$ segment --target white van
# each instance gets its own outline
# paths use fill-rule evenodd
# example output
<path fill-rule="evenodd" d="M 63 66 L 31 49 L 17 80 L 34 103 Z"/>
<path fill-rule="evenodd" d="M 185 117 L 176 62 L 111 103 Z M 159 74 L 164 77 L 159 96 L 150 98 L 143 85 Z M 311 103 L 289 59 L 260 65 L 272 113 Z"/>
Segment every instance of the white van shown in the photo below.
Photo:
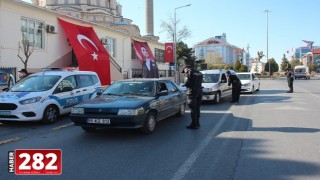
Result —
<path fill-rule="evenodd" d="M 228 85 L 227 77 L 226 72 L 228 70 L 223 69 L 216 69 L 214 70 L 205 70 L 200 72 L 203 74 L 203 82 L 202 84 L 203 88 L 203 92 L 202 101 L 212 101 L 215 103 L 219 103 L 221 98 L 230 97 L 232 96 L 232 89 Z M 232 74 L 236 74 L 236 72 L 232 70 L 229 70 Z"/>
<path fill-rule="evenodd" d="M 52 123 L 57 120 L 59 115 L 66 114 L 71 112 L 71 107 L 89 99 L 95 98 L 102 89 L 100 81 L 96 73 L 88 71 L 78 71 L 56 70 L 50 70 L 32 74 L 19 81 L 12 87 L 8 91 L 0 93 L 0 122 L 15 121 L 41 121 L 44 123 Z"/>
<path fill-rule="evenodd" d="M 297 79 L 303 78 L 306 79 L 310 79 L 310 74 L 308 66 L 298 65 L 299 66 L 295 66 L 294 71 L 294 78 Z"/>

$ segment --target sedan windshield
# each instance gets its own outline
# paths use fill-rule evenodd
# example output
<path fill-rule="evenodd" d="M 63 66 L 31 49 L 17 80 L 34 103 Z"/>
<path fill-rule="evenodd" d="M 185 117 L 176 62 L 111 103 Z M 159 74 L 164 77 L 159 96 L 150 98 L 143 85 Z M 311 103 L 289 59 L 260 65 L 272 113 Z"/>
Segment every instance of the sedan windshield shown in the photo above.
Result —
<path fill-rule="evenodd" d="M 62 76 L 54 75 L 42 75 L 40 76 L 29 76 L 25 78 L 20 81 L 14 86 L 11 89 L 12 92 L 35 92 L 46 91 L 52 88 L 60 78 Z"/>
<path fill-rule="evenodd" d="M 238 78 L 241 80 L 250 80 L 251 78 L 250 79 L 250 74 L 238 74 Z"/>
<path fill-rule="evenodd" d="M 154 96 L 156 91 L 155 88 L 155 82 L 151 81 L 118 81 L 109 86 L 103 93 L 103 95 L 120 95 L 118 96 L 126 95 L 145 96 Z"/>

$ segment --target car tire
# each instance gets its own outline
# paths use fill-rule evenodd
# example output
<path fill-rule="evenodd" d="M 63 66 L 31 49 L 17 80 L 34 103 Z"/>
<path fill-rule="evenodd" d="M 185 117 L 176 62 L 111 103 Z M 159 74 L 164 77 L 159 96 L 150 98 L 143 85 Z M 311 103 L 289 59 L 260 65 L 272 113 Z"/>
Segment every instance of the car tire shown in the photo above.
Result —
<path fill-rule="evenodd" d="M 47 124 L 51 124 L 55 122 L 58 118 L 59 112 L 58 113 L 58 109 L 57 107 L 53 105 L 50 105 L 46 107 L 43 114 L 42 123 Z"/>
<path fill-rule="evenodd" d="M 215 95 L 213 102 L 215 104 L 221 103 L 220 102 L 221 96 L 220 92 L 216 92 Z"/>
<path fill-rule="evenodd" d="M 144 126 L 140 128 L 142 129 L 140 129 L 142 133 L 146 134 L 150 134 L 154 132 L 156 124 L 156 117 L 154 113 L 153 112 L 149 112 L 147 115 L 143 125 Z"/>
<path fill-rule="evenodd" d="M 82 129 L 87 132 L 95 132 L 96 131 L 96 127 L 95 127 L 81 126 Z"/>
<path fill-rule="evenodd" d="M 176 116 L 180 117 L 184 115 L 185 113 L 186 105 L 184 104 L 182 104 L 179 109 L 178 114 L 177 112 Z"/>

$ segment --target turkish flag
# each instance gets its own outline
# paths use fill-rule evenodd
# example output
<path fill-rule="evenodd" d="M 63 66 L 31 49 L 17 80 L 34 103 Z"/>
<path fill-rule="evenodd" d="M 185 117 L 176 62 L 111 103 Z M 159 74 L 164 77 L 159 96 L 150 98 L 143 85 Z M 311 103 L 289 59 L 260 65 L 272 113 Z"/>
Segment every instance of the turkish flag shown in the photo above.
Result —
<path fill-rule="evenodd" d="M 147 43 L 148 42 L 141 42 L 133 40 L 133 42 L 134 48 L 141 63 L 142 64 L 144 63 L 145 59 L 145 54 L 144 56 L 145 51 L 147 51 L 152 62 L 153 61 L 154 63 L 155 59 L 154 56 L 150 48 Z"/>
<path fill-rule="evenodd" d="M 63 28 L 73 49 L 78 61 L 79 66 L 79 70 L 86 71 L 93 71 L 97 73 L 102 85 L 110 85 L 111 81 L 110 74 L 110 61 L 108 53 L 100 41 L 93 28 L 89 27 L 81 26 L 67 22 L 59 18 L 58 17 L 59 22 Z"/>
<path fill-rule="evenodd" d="M 174 61 L 174 43 L 165 43 L 165 50 L 164 61 L 169 63 L 173 63 Z"/>

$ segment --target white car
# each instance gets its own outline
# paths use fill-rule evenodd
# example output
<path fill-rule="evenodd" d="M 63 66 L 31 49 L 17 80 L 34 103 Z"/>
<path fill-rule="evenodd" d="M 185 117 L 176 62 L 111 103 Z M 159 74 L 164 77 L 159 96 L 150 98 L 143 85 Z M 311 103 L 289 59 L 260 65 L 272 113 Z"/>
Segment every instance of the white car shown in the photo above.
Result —
<path fill-rule="evenodd" d="M 213 101 L 213 103 L 219 103 L 221 98 L 231 97 L 232 95 L 232 89 L 228 85 L 227 75 L 226 74 L 227 70 L 223 69 L 216 69 L 212 70 L 205 70 L 200 72 L 203 74 L 203 83 L 202 81 L 203 92 L 202 101 Z M 236 72 L 232 70 L 228 70 L 233 74 L 236 74 Z"/>
<path fill-rule="evenodd" d="M 254 93 L 255 91 L 259 91 L 260 87 L 260 79 L 252 73 L 250 72 L 240 72 L 242 73 L 237 73 L 238 78 L 240 79 L 242 84 L 241 88 L 241 92 L 247 92 Z"/>
<path fill-rule="evenodd" d="M 52 123 L 57 120 L 59 115 L 66 114 L 71 112 L 71 108 L 75 105 L 96 97 L 98 93 L 102 91 L 100 80 L 95 72 L 85 71 L 50 70 L 32 74 L 17 82 L 15 85 L 5 92 L 0 92 L 0 121 L 4 123 L 10 121 L 41 121 L 44 123 Z"/>

